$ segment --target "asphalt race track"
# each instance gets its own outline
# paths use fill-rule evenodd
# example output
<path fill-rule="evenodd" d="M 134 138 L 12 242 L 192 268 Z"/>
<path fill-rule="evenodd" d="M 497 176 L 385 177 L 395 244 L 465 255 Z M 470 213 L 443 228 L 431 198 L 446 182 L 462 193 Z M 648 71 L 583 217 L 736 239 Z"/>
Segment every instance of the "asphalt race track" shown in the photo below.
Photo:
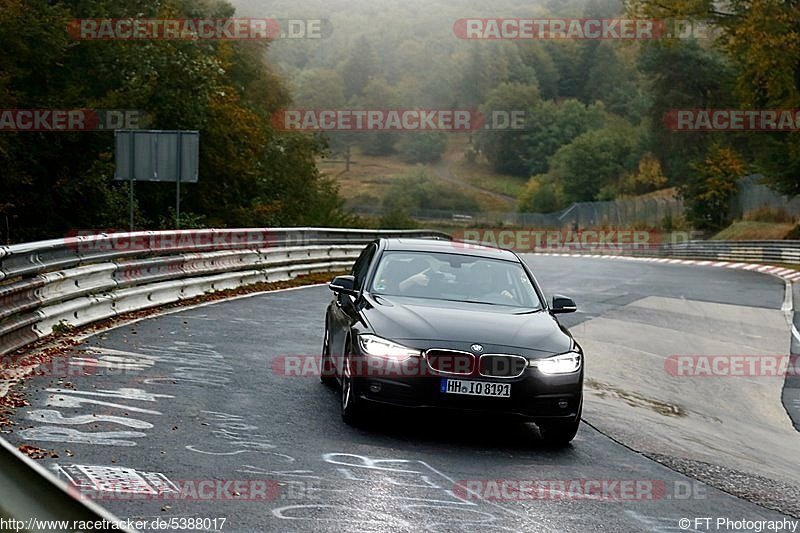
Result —
<path fill-rule="evenodd" d="M 581 312 L 563 318 L 587 351 L 587 405 L 584 424 L 572 446 L 557 452 L 540 447 L 536 428 L 419 413 L 386 412 L 373 423 L 355 430 L 340 421 L 337 391 L 320 384 L 316 376 L 290 377 L 280 372 L 282 355 L 319 355 L 328 289 L 320 286 L 259 295 L 181 311 L 127 325 L 88 339 L 75 353 L 109 372 L 61 380 L 39 377 L 26 382 L 30 407 L 17 410 L 15 432 L 4 436 L 13 443 L 55 450 L 58 456 L 41 462 L 77 487 L 91 484 L 109 489 L 92 494 L 120 518 L 225 518 L 221 531 L 751 531 L 744 521 L 783 520 L 789 517 L 722 492 L 676 472 L 626 447 L 701 463 L 714 461 L 787 484 L 798 476 L 798 438 L 780 402 L 781 382 L 749 379 L 752 416 L 734 401 L 739 382 L 675 382 L 663 374 L 663 359 L 632 355 L 644 351 L 666 357 L 679 350 L 736 353 L 788 353 L 790 338 L 780 310 L 784 297 L 783 283 L 768 276 L 733 270 L 556 257 L 532 257 L 528 260 L 546 291 L 575 297 Z M 548 481 L 550 487 L 573 487 L 530 498 L 490 491 L 490 487 L 513 487 L 520 480 Z M 171 497 L 177 487 L 198 487 L 211 480 L 237 488 L 183 499 Z M 645 488 L 634 493 L 609 488 L 616 498 L 604 498 L 579 491 L 594 481 Z M 717 529 L 717 518 L 734 521 Z M 776 459 L 756 461 L 759 453 Z"/>

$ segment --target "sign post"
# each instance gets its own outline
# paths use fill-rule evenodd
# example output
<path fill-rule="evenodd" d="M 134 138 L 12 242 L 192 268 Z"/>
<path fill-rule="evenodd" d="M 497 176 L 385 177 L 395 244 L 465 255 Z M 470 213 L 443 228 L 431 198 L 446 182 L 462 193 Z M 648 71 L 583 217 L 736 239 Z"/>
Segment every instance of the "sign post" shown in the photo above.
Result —
<path fill-rule="evenodd" d="M 130 163 L 129 174 L 130 178 L 129 183 L 129 230 L 132 234 L 135 226 L 134 217 L 134 179 L 135 173 L 134 158 L 130 156 Z M 135 135 L 130 135 L 130 153 L 135 154 Z"/>
<path fill-rule="evenodd" d="M 180 229 L 180 202 L 181 184 L 183 145 L 183 132 L 178 132 L 178 157 L 176 179 L 176 229 Z"/>
<path fill-rule="evenodd" d="M 134 181 L 176 182 L 176 204 L 175 227 L 180 228 L 181 183 L 197 183 L 199 176 L 199 131 L 140 130 L 115 130 L 116 162 L 115 181 L 129 181 L 129 206 L 130 230 L 134 231 Z"/>

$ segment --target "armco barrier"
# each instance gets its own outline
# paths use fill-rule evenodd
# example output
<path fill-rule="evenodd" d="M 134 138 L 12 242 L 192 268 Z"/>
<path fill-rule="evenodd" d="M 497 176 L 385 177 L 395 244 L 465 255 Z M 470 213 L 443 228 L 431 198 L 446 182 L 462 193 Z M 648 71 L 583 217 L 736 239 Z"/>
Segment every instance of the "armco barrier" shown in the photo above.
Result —
<path fill-rule="evenodd" d="M 689 241 L 684 243 L 666 244 L 656 247 L 645 247 L 637 248 L 632 245 L 606 245 L 564 246 L 560 248 L 546 247 L 538 248 L 522 253 L 559 253 L 647 257 L 665 257 L 680 259 L 710 260 L 736 262 L 771 263 L 800 264 L 800 241 Z"/>
<path fill-rule="evenodd" d="M 0 355 L 5 355 L 52 333 L 54 326 L 61 324 L 79 326 L 122 314 L 192 298 L 207 293 L 259 283 L 286 280 L 304 274 L 348 269 L 365 245 L 378 237 L 412 237 L 450 239 L 449 235 L 431 231 L 385 231 L 315 228 L 282 228 L 278 229 L 202 230 L 86 235 L 77 235 L 62 239 L 0 247 Z M 100 521 L 115 519 L 96 505 L 72 498 L 52 476 L 0 438 L 0 516 L 20 519 Z"/>
<path fill-rule="evenodd" d="M 52 474 L 20 453 L 4 440 L 0 439 L 0 517 L 8 517 L 23 521 L 22 531 L 74 531 L 57 527 L 46 528 L 42 521 L 60 521 L 90 523 L 94 525 L 105 523 L 120 524 L 120 520 L 93 502 L 84 499 L 79 500 L 69 493 L 63 484 Z M 116 529 L 107 526 L 102 528 L 95 527 L 91 529 L 105 531 L 132 531 L 123 527 Z M 14 531 L 18 529 L 7 527 L 3 531 Z M 34 525 L 33 520 L 39 520 L 39 526 Z"/>
<path fill-rule="evenodd" d="M 87 235 L 5 247 L 0 255 L 0 349 L 0 355 L 8 353 L 30 341 L 32 333 L 38 338 L 48 335 L 58 323 L 78 326 L 127 312 L 165 304 L 212 292 L 260 282 L 285 280 L 301 274 L 348 267 L 365 244 L 380 236 L 405 236 L 450 239 L 446 234 L 427 231 L 387 231 L 311 228 L 275 229 L 248 229 L 196 230 Z"/>
<path fill-rule="evenodd" d="M 725 261 L 756 262 L 800 264 L 800 241 L 693 241 L 689 242 L 669 245 L 662 247 L 659 251 L 660 255 L 678 258 L 693 259 L 704 259 Z"/>
<path fill-rule="evenodd" d="M 305 272 L 345 265 L 352 260 L 364 244 L 382 235 L 450 238 L 446 234 L 425 231 L 399 232 L 318 228 L 215 230 L 196 230 L 87 235 L 0 248 L 0 355 L 13 351 L 31 340 L 48 334 L 61 321 L 76 326 L 129 311 L 173 302 L 202 294 L 259 282 L 287 279 Z M 601 254 L 637 255 L 729 261 L 800 264 L 800 241 L 692 241 L 643 250 L 600 250 Z M 584 253 L 599 253 L 588 248 Z"/>

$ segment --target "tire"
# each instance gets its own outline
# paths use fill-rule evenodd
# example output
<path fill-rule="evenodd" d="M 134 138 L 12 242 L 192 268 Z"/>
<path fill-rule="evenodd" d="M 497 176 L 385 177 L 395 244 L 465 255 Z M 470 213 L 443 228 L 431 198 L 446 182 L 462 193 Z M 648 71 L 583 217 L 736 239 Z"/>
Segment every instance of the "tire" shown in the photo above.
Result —
<path fill-rule="evenodd" d="M 350 351 L 349 346 L 345 357 L 342 374 L 341 385 L 341 415 L 344 422 L 349 425 L 357 425 L 362 421 L 363 409 L 363 401 L 360 400 L 357 381 L 353 380 L 350 374 Z"/>
<path fill-rule="evenodd" d="M 537 424 L 543 441 L 547 447 L 556 448 L 561 448 L 569 445 L 576 435 L 580 426 L 582 409 L 573 421 L 565 422 L 544 422 Z"/>
<path fill-rule="evenodd" d="M 336 382 L 334 367 L 330 354 L 329 341 L 329 331 L 326 323 L 326 325 L 322 349 L 320 380 L 321 383 L 327 386 L 333 386 Z"/>

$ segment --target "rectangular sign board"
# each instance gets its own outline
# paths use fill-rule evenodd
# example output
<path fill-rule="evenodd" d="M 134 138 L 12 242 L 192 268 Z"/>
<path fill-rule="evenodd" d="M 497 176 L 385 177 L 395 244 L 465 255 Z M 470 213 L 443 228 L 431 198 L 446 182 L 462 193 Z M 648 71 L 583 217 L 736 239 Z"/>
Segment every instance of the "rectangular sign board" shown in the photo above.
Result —
<path fill-rule="evenodd" d="M 115 135 L 115 159 L 116 163 L 115 180 L 122 181 L 145 181 L 194 183 L 198 182 L 199 164 L 199 132 L 195 131 L 129 130 L 116 130 Z"/>

